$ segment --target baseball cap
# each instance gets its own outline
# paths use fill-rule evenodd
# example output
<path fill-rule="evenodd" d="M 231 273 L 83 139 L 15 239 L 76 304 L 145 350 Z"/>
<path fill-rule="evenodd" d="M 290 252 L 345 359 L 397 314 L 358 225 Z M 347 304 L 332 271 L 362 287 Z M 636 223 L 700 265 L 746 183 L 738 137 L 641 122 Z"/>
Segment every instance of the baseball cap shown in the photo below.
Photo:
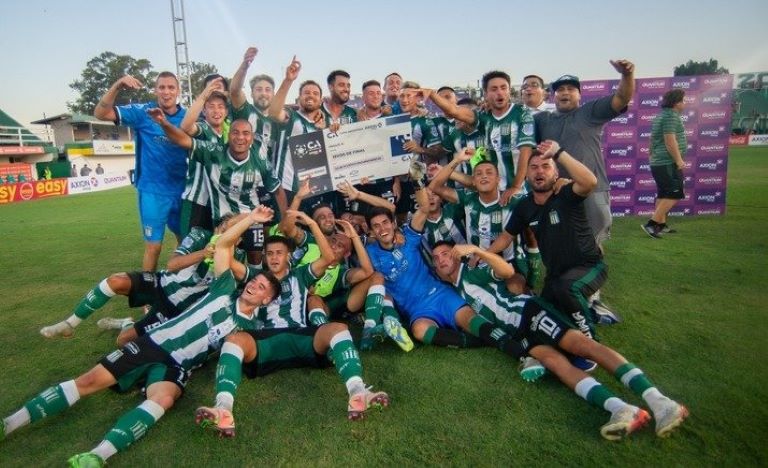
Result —
<path fill-rule="evenodd" d="M 551 89 L 554 93 L 560 86 L 566 84 L 570 84 L 576 87 L 580 90 L 580 82 L 578 77 L 573 75 L 563 75 L 551 83 Z"/>

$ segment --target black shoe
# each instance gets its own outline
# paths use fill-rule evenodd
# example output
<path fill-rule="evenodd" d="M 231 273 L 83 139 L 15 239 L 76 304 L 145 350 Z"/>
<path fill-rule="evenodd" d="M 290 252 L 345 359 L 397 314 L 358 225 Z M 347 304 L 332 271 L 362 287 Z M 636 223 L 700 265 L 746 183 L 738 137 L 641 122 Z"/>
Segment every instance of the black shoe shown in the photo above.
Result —
<path fill-rule="evenodd" d="M 660 234 L 661 230 L 659 225 L 653 225 L 653 226 L 646 224 L 642 225 L 641 226 L 641 227 L 646 234 L 653 238 L 661 239 L 663 236 Z"/>

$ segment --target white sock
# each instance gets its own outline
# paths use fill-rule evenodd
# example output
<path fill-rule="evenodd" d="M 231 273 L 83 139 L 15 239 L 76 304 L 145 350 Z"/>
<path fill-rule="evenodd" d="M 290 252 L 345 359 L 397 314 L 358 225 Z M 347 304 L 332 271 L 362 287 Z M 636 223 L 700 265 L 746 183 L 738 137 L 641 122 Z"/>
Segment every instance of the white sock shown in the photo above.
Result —
<path fill-rule="evenodd" d="M 110 287 L 108 284 L 108 280 L 107 279 L 103 279 L 99 284 L 99 288 L 101 292 L 105 295 L 109 297 L 114 297 L 116 294 Z"/>
<path fill-rule="evenodd" d="M 99 445 L 90 451 L 90 452 L 95 454 L 105 461 L 110 457 L 118 452 L 117 450 L 111 442 L 104 440 L 99 443 Z"/>
<path fill-rule="evenodd" d="M 356 376 L 349 379 L 345 384 L 349 395 L 352 396 L 361 393 L 365 391 L 365 386 L 364 382 L 361 377 Z"/>
<path fill-rule="evenodd" d="M 68 324 L 73 328 L 77 327 L 82 321 L 83 320 L 73 314 L 72 315 L 64 321 Z"/>
<path fill-rule="evenodd" d="M 215 403 L 215 408 L 222 408 L 231 411 L 233 410 L 234 397 L 231 393 L 227 392 L 220 392 L 216 394 Z"/>
<path fill-rule="evenodd" d="M 364 322 L 364 329 L 376 327 L 376 323 L 374 320 L 370 319 L 366 319 Z"/>
<path fill-rule="evenodd" d="M 3 418 L 3 423 L 5 430 L 5 435 L 7 435 L 19 428 L 29 424 L 31 421 L 31 416 L 26 407 L 22 407 L 21 409 L 4 419 Z"/>
<path fill-rule="evenodd" d="M 613 414 L 629 405 L 618 397 L 611 397 L 606 400 L 603 407 L 612 414 Z"/>
<path fill-rule="evenodd" d="M 654 414 L 660 409 L 662 404 L 667 398 L 655 387 L 652 387 L 643 392 L 642 397 Z"/>

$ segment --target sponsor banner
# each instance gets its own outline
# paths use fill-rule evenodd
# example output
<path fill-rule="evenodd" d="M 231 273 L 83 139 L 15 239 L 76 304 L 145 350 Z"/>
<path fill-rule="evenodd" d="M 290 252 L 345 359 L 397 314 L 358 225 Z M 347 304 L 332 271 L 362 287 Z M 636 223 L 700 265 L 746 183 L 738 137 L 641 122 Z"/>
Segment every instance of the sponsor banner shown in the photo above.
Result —
<path fill-rule="evenodd" d="M 131 185 L 129 175 L 120 173 L 107 173 L 103 175 L 99 175 L 80 177 L 72 177 L 67 179 L 69 194 L 79 194 L 106 190 L 126 186 Z"/>
<path fill-rule="evenodd" d="M 632 207 L 620 207 L 612 205 L 611 208 L 611 213 L 612 217 L 625 217 L 634 215 Z"/>
<path fill-rule="evenodd" d="M 135 153 L 135 143 L 131 141 L 103 140 L 93 140 L 93 153 L 97 155 L 131 155 Z"/>
<path fill-rule="evenodd" d="M 641 94 L 648 93 L 660 93 L 662 94 L 671 88 L 671 78 L 647 78 L 643 79 L 636 79 L 636 91 Z"/>
<path fill-rule="evenodd" d="M 721 215 L 725 214 L 725 203 L 717 205 L 704 205 L 696 206 L 693 211 L 695 215 Z"/>
<path fill-rule="evenodd" d="M 635 181 L 634 190 L 641 190 L 645 191 L 650 190 L 656 190 L 656 185 L 655 180 L 650 172 L 646 173 L 641 173 L 635 177 Z"/>
<path fill-rule="evenodd" d="M 633 110 L 629 110 L 625 113 L 620 115 L 615 118 L 607 125 L 618 126 L 636 126 L 636 118 L 637 112 Z"/>
<path fill-rule="evenodd" d="M 611 126 L 606 126 L 603 133 L 604 139 L 607 143 L 622 142 L 632 142 L 636 141 L 636 129 L 624 126 L 617 126 L 619 127 Z"/>
<path fill-rule="evenodd" d="M 637 93 L 636 103 L 638 109 L 646 109 L 650 108 L 661 109 L 661 103 L 664 92 L 663 92 L 647 93 Z"/>
<path fill-rule="evenodd" d="M 643 190 L 641 191 L 634 191 L 634 201 L 635 205 L 655 206 L 656 196 L 657 193 L 656 190 L 650 191 Z"/>
<path fill-rule="evenodd" d="M 748 139 L 748 145 L 753 146 L 755 146 L 768 145 L 768 134 L 764 134 L 760 135 L 750 135 Z"/>
<path fill-rule="evenodd" d="M 725 186 L 727 177 L 726 173 L 699 173 L 694 175 L 694 187 L 698 189 L 701 188 L 706 189 L 714 187 L 720 187 Z"/>
<path fill-rule="evenodd" d="M 617 207 L 626 206 L 630 207 L 634 205 L 634 198 L 632 190 L 610 190 L 610 200 L 612 208 Z"/>
<path fill-rule="evenodd" d="M 705 140 L 714 140 L 723 141 L 730 136 L 730 125 L 725 124 L 715 125 L 703 125 L 698 128 L 698 138 Z"/>
<path fill-rule="evenodd" d="M 683 206 L 678 204 L 669 211 L 668 216 L 687 216 L 693 213 L 694 209 L 690 206 Z"/>
<path fill-rule="evenodd" d="M 619 189 L 620 190 L 632 190 L 634 187 L 634 176 L 613 175 L 608 177 L 611 190 Z"/>
<path fill-rule="evenodd" d="M 635 169 L 637 165 L 636 160 L 624 159 L 611 159 L 606 162 L 606 171 L 608 176 L 619 174 L 623 175 L 626 174 L 633 174 L 637 171 Z"/>
<path fill-rule="evenodd" d="M 636 145 L 633 143 L 625 143 L 623 144 L 617 144 L 609 145 L 604 151 L 607 153 L 608 157 L 615 158 L 635 158 L 636 154 Z"/>
<path fill-rule="evenodd" d="M 717 141 L 712 142 L 709 140 L 704 139 L 704 140 L 698 142 L 696 146 L 696 154 L 700 156 L 700 157 L 713 156 L 727 157 L 728 151 L 728 145 L 720 139 Z"/>
<path fill-rule="evenodd" d="M 712 108 L 703 110 L 699 113 L 698 120 L 700 124 L 724 124 L 730 128 L 731 114 L 731 109 L 727 107 L 721 107 L 719 108 Z"/>
<path fill-rule="evenodd" d="M 697 189 L 695 195 L 695 201 L 697 205 L 706 204 L 706 205 L 717 204 L 725 204 L 725 191 L 721 189 Z"/>
<path fill-rule="evenodd" d="M 613 80 L 597 80 L 593 81 L 581 81 L 581 89 L 582 101 L 587 101 L 595 98 L 604 96 L 612 93 Z"/>
<path fill-rule="evenodd" d="M 707 172 L 724 173 L 727 169 L 727 157 L 707 157 L 701 156 L 696 158 L 695 165 L 695 173 Z"/>
<path fill-rule="evenodd" d="M 749 138 L 747 135 L 731 135 L 729 138 L 729 145 L 734 146 L 744 146 L 748 144 Z"/>
<path fill-rule="evenodd" d="M 638 109 L 637 114 L 637 124 L 643 128 L 648 128 L 647 138 L 650 138 L 650 131 L 653 121 L 657 115 L 661 112 L 661 107 L 650 108 Z"/>
<path fill-rule="evenodd" d="M 671 78 L 670 85 L 673 88 L 677 88 L 685 90 L 687 95 L 688 92 L 698 90 L 700 81 L 698 76 L 681 76 Z"/>
<path fill-rule="evenodd" d="M 705 89 L 719 89 L 730 90 L 732 87 L 732 75 L 725 74 L 723 75 L 714 75 L 702 76 L 701 87 Z"/>
<path fill-rule="evenodd" d="M 699 105 L 703 112 L 707 109 L 713 107 L 730 106 L 731 98 L 731 93 L 728 89 L 727 91 L 712 91 L 706 92 L 701 95 Z"/>
<path fill-rule="evenodd" d="M 0 154 L 17 155 L 38 154 L 42 154 L 45 152 L 43 146 L 0 146 Z"/>
<path fill-rule="evenodd" d="M 9 203 L 66 195 L 68 190 L 67 179 L 62 178 L 58 179 L 53 179 L 0 185 L 0 205 Z"/>

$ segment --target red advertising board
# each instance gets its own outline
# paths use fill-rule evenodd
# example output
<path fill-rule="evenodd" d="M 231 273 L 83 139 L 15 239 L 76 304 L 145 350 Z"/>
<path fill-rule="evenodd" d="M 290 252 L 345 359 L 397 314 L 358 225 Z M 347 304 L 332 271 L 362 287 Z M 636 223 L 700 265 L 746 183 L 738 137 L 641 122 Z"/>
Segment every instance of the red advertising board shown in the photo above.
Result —
<path fill-rule="evenodd" d="M 729 138 L 729 145 L 734 146 L 744 146 L 748 144 L 748 136 L 746 135 L 731 135 Z"/>
<path fill-rule="evenodd" d="M 66 177 L 57 179 L 45 180 L 27 182 L 12 184 L 6 184 L 0 185 L 0 205 L 15 202 L 66 195 L 68 191 L 68 185 Z"/>

